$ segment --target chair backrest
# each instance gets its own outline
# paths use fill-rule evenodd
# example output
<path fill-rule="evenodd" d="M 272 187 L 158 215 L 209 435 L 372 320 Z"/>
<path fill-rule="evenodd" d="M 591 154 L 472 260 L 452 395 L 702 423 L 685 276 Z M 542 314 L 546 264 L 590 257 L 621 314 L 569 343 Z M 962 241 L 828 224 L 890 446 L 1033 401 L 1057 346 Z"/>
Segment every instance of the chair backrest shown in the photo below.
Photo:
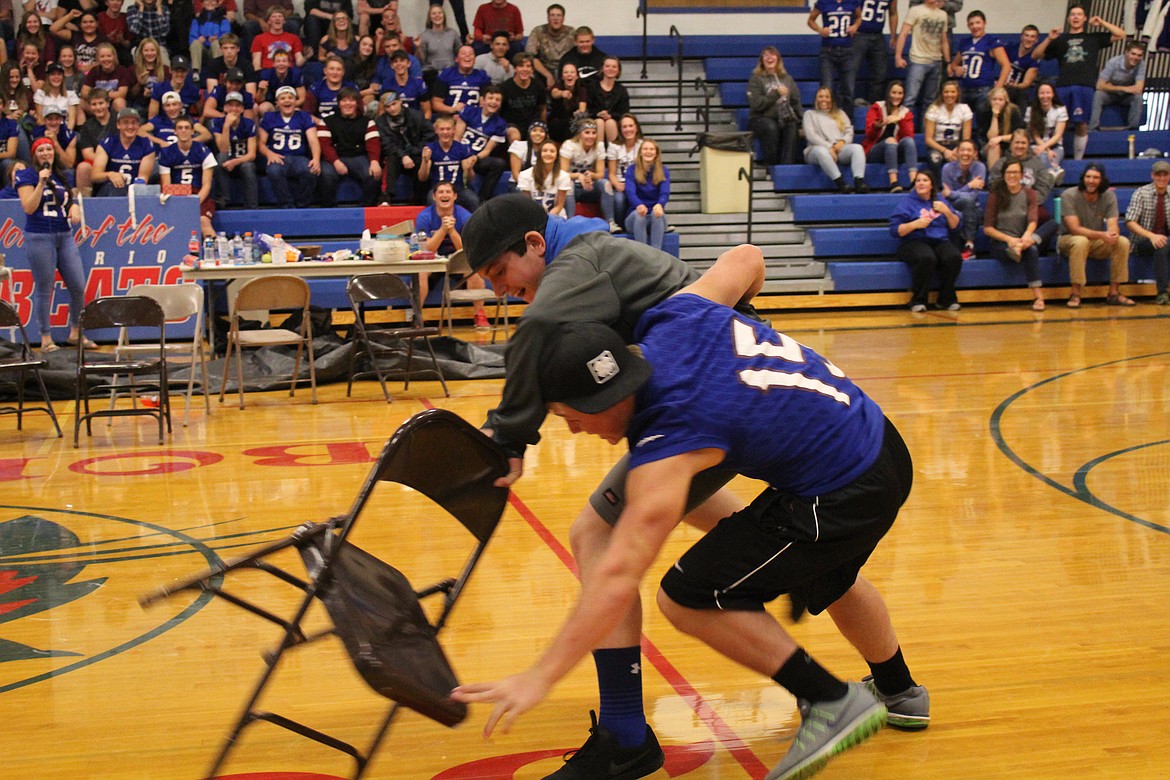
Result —
<path fill-rule="evenodd" d="M 80 327 L 84 330 L 107 328 L 134 327 L 158 327 L 161 333 L 165 326 L 165 318 L 162 308 L 156 300 L 142 296 L 128 295 L 102 297 L 96 298 L 83 308 L 80 317 Z"/>
<path fill-rule="evenodd" d="M 448 258 L 448 273 L 467 276 L 472 273 L 467 255 L 464 250 L 458 250 Z"/>
<path fill-rule="evenodd" d="M 299 309 L 308 310 L 310 299 L 310 288 L 304 279 L 288 275 L 273 275 L 254 278 L 243 285 L 237 293 L 234 306 L 234 312 L 258 310 L 280 310 Z"/>
<path fill-rule="evenodd" d="M 381 273 L 359 275 L 350 278 L 347 284 L 347 294 L 352 303 L 356 305 L 365 302 L 380 300 L 403 300 L 414 302 L 410 289 L 402 279 L 395 275 L 385 272 Z"/>
<path fill-rule="evenodd" d="M 20 351 L 22 359 L 27 359 L 31 353 L 31 347 L 24 326 L 20 320 L 18 311 L 10 304 L 6 301 L 0 300 L 0 328 L 18 328 L 20 332 Z"/>
<path fill-rule="evenodd" d="M 167 285 L 141 284 L 131 288 L 131 294 L 150 298 L 158 302 L 163 309 L 165 320 L 172 323 L 182 322 L 201 313 L 203 305 L 204 295 L 201 285 L 184 283 Z"/>

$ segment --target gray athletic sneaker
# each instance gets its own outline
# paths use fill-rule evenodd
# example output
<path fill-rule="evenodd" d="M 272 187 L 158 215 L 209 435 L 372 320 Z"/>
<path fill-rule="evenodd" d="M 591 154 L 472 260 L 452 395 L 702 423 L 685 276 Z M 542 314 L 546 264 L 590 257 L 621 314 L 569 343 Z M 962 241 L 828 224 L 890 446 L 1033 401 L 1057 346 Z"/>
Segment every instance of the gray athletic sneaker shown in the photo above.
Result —
<path fill-rule="evenodd" d="M 872 676 L 868 675 L 862 678 L 861 683 L 877 698 L 885 705 L 888 711 L 888 725 L 901 730 L 921 730 L 928 727 L 930 720 L 930 700 L 928 691 L 925 687 L 918 685 L 913 686 L 898 694 L 887 696 L 878 690 Z"/>
<path fill-rule="evenodd" d="M 885 724 L 887 715 L 885 706 L 859 683 L 850 682 L 845 697 L 838 701 L 813 703 L 803 714 L 802 723 L 788 752 L 776 767 L 766 775 L 765 780 L 795 780 L 809 777 L 818 772 L 834 756 L 860 743 L 878 731 Z"/>

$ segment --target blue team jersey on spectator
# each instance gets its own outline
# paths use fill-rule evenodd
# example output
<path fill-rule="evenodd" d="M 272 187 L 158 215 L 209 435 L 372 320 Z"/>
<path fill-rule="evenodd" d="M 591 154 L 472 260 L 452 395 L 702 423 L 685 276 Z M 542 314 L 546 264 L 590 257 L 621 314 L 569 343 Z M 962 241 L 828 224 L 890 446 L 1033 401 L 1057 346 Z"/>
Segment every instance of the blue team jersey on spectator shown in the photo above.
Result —
<path fill-rule="evenodd" d="M 310 114 L 304 111 L 297 110 L 291 116 L 286 118 L 278 111 L 266 112 L 260 122 L 260 127 L 268 133 L 268 148 L 277 154 L 307 157 L 312 157 L 307 138 L 307 131 L 316 126 Z"/>
<path fill-rule="evenodd" d="M 489 75 L 482 70 L 475 69 L 469 74 L 461 73 L 458 65 L 453 65 L 440 72 L 434 84 L 435 97 L 442 99 L 447 105 L 452 106 L 461 102 L 468 106 L 478 104 L 481 90 L 492 83 Z"/>
<path fill-rule="evenodd" d="M 888 13 L 891 0 L 861 0 L 861 22 L 858 33 L 883 33 L 888 19 Z"/>
<path fill-rule="evenodd" d="M 1000 40 L 995 35 L 987 34 L 977 40 L 970 36 L 965 36 L 961 41 L 958 50 L 965 68 L 965 74 L 961 81 L 963 89 L 989 87 L 995 83 L 998 63 L 992 53 L 996 49 L 1002 47 Z"/>
<path fill-rule="evenodd" d="M 404 107 L 423 112 L 423 102 L 430 100 L 430 93 L 423 79 L 412 77 L 408 78 L 406 85 L 398 85 L 393 72 L 386 81 L 379 81 L 376 75 L 373 82 L 380 84 L 379 96 L 388 92 L 396 92 L 402 96 Z"/>
<path fill-rule="evenodd" d="M 1039 62 L 1031 56 L 1031 52 L 1018 56 L 1011 60 L 1011 71 L 1006 84 L 1013 85 L 1018 85 L 1022 83 L 1028 70 L 1038 66 Z"/>
<path fill-rule="evenodd" d="M 123 146 L 120 134 L 115 134 L 103 139 L 99 145 L 107 154 L 109 161 L 105 168 L 106 172 L 118 172 L 131 179 L 138 178 L 142 160 L 147 156 L 155 153 L 154 145 L 147 138 L 137 135 L 128 147 Z"/>
<path fill-rule="evenodd" d="M 453 142 L 449 150 L 444 151 L 437 140 L 424 145 L 432 152 L 429 181 L 432 187 L 439 182 L 452 182 L 458 192 L 464 185 L 462 161 L 474 154 L 468 146 L 459 142 Z"/>
<path fill-rule="evenodd" d="M 195 104 L 201 99 L 201 89 L 188 73 L 181 89 L 177 91 L 184 106 L 189 107 Z M 155 84 L 151 92 L 151 99 L 161 103 L 163 96 L 170 91 L 175 91 L 169 78 Z"/>
<path fill-rule="evenodd" d="M 18 137 L 19 131 L 19 126 L 16 121 L 5 117 L 0 117 L 0 144 L 7 150 L 7 143 L 9 139 Z"/>
<path fill-rule="evenodd" d="M 348 81 L 343 81 L 340 87 L 336 90 L 329 87 L 325 81 L 321 80 L 313 84 L 308 90 L 316 98 L 317 104 L 315 115 L 323 119 L 331 115 L 337 111 L 338 103 L 338 92 L 343 88 L 348 87 L 356 89 L 356 85 Z"/>
<path fill-rule="evenodd" d="M 828 37 L 822 37 L 822 47 L 851 47 L 852 39 L 847 29 L 853 24 L 853 16 L 859 5 L 859 0 L 817 0 L 815 7 L 821 13 L 822 27 L 829 29 Z"/>
<path fill-rule="evenodd" d="M 77 133 L 69 129 L 63 124 L 58 128 L 57 135 L 58 144 L 66 150 L 70 143 L 77 137 Z M 45 136 L 46 128 L 44 125 L 37 125 L 33 127 L 31 138 L 34 140 Z M 0 132 L 0 138 L 4 138 L 2 132 Z"/>
<path fill-rule="evenodd" d="M 43 191 L 40 206 L 31 214 L 26 215 L 25 231 L 29 233 L 53 233 L 66 232 L 70 230 L 66 206 L 69 190 L 65 183 L 54 175 L 50 178 Z M 29 186 L 35 187 L 39 179 L 39 172 L 29 167 L 17 172 L 15 182 L 17 193 L 22 187 Z"/>
<path fill-rule="evenodd" d="M 379 83 L 387 83 L 394 78 L 389 56 L 383 55 L 376 60 L 375 67 L 375 72 L 378 76 L 382 76 L 385 80 Z M 408 70 L 408 75 L 413 78 L 423 78 L 423 68 L 420 61 L 413 55 L 408 54 L 409 65 Z M 374 81 L 380 81 L 376 76 Z"/>
<path fill-rule="evenodd" d="M 177 143 L 168 146 L 159 153 L 158 160 L 161 174 L 169 171 L 172 184 L 190 184 L 193 190 L 193 194 L 197 194 L 203 183 L 204 166 L 214 167 L 215 159 L 208 148 L 198 141 L 193 141 L 189 150 L 185 152 L 180 149 Z"/>
<path fill-rule="evenodd" d="M 208 94 L 208 98 L 215 98 L 218 110 L 223 111 L 225 105 L 227 92 L 235 90 L 229 90 L 225 84 L 219 84 Z M 252 110 L 255 104 L 255 99 L 253 95 L 245 90 L 239 90 L 243 99 L 243 105 L 245 110 Z"/>
<path fill-rule="evenodd" d="M 256 125 L 253 121 L 245 117 L 241 117 L 239 121 L 232 129 L 230 133 L 230 148 L 218 150 L 229 154 L 233 158 L 246 156 L 248 149 L 248 140 L 257 135 Z M 224 116 L 211 119 L 209 130 L 217 136 L 222 132 L 225 120 Z"/>
<path fill-rule="evenodd" d="M 463 142 L 470 147 L 473 153 L 479 153 L 485 149 L 489 141 L 494 140 L 500 145 L 506 140 L 507 122 L 497 113 L 485 120 L 481 108 L 476 105 L 467 107 L 460 113 L 460 117 L 466 126 Z"/>
<path fill-rule="evenodd" d="M 839 489 L 858 479 L 876 461 L 884 436 L 884 417 L 880 407 L 828 360 L 771 327 L 697 295 L 681 293 L 644 312 L 633 335 L 654 372 L 637 396 L 636 410 L 627 434 L 631 453 L 630 468 L 701 449 L 719 449 L 725 454 L 720 467 L 763 481 L 779 491 L 809 498 Z"/>
<path fill-rule="evenodd" d="M 442 218 L 437 213 L 433 203 L 416 216 L 415 225 L 416 229 L 432 235 L 438 232 L 442 225 Z M 465 224 L 472 214 L 456 203 L 454 210 L 456 232 L 462 233 Z M 449 256 L 456 251 L 453 243 L 449 237 L 445 237 L 443 241 L 438 248 L 437 254 Z"/>
<path fill-rule="evenodd" d="M 303 79 L 300 69 L 294 66 L 288 70 L 283 78 L 276 73 L 275 68 L 266 68 L 261 71 L 259 81 L 267 83 L 266 94 L 266 99 L 274 102 L 276 90 L 283 86 L 289 86 L 297 88 L 303 87 Z"/>
<path fill-rule="evenodd" d="M 148 122 L 152 127 L 152 135 L 165 141 L 164 145 L 155 144 L 155 149 L 160 150 L 166 146 L 174 143 L 176 139 L 174 128 L 174 121 L 164 113 L 162 111 Z"/>
<path fill-rule="evenodd" d="M 19 199 L 19 192 L 10 185 L 0 189 L 0 200 Z"/>

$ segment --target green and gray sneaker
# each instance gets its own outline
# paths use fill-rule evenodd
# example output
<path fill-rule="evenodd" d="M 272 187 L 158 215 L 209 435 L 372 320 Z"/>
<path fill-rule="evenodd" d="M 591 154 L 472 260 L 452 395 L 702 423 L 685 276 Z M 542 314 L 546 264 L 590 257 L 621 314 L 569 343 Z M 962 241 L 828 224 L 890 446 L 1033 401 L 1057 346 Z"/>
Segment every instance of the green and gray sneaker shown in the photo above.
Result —
<path fill-rule="evenodd" d="M 765 780 L 795 780 L 812 776 L 822 769 L 832 757 L 860 743 L 881 729 L 886 722 L 887 714 L 885 706 L 860 683 L 848 683 L 848 692 L 842 699 L 830 702 L 818 702 L 811 704 L 803 715 L 802 723 L 788 752 L 777 766 L 767 774 Z"/>
<path fill-rule="evenodd" d="M 861 683 L 877 698 L 885 705 L 888 711 L 888 726 L 903 730 L 921 730 L 928 727 L 930 720 L 930 700 L 928 690 L 924 687 L 917 684 L 897 694 L 887 696 L 878 690 L 872 676 L 868 675 L 862 678 Z"/>

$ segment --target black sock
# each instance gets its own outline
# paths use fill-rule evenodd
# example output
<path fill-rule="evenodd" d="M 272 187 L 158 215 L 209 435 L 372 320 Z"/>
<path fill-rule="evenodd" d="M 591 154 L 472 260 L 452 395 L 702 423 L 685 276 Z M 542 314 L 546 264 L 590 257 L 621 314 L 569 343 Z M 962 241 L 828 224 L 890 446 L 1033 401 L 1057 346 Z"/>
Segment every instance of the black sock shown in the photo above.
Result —
<path fill-rule="evenodd" d="M 835 701 L 846 695 L 848 691 L 846 684 L 839 680 L 825 669 L 799 646 L 796 651 L 781 667 L 772 679 L 800 699 L 812 702 Z"/>
<path fill-rule="evenodd" d="M 876 686 L 880 692 L 886 695 L 896 695 L 917 684 L 913 679 L 899 647 L 895 654 L 889 659 L 883 662 L 875 663 L 868 663 Z"/>

